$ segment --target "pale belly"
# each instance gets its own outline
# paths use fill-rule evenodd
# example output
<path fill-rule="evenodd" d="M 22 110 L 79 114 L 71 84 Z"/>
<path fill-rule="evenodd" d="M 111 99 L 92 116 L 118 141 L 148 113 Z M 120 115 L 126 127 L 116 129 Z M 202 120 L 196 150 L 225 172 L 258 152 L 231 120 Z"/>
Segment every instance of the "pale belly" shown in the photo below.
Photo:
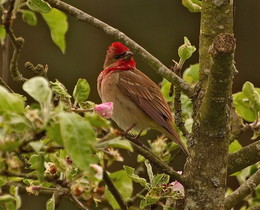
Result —
<path fill-rule="evenodd" d="M 116 73 L 112 73 L 109 77 L 104 79 L 101 84 L 101 88 L 99 93 L 102 100 L 102 102 L 113 102 L 114 110 L 112 116 L 112 118 L 121 129 L 126 130 L 135 124 L 134 130 L 138 132 L 145 129 L 154 128 L 155 126 L 155 122 L 133 102 L 130 98 L 123 94 L 123 93 L 118 87 L 116 82 L 118 78 L 118 74 Z M 109 90 L 109 94 L 103 94 L 105 90 Z M 105 79 L 108 81 L 104 82 Z"/>

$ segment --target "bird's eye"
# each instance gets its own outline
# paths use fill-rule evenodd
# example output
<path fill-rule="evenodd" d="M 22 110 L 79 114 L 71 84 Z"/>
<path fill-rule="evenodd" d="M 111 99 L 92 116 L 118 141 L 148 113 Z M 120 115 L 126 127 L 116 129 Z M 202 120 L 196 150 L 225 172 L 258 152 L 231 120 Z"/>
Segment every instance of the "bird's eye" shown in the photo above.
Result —
<path fill-rule="evenodd" d="M 115 55 L 115 59 L 119 59 L 120 57 L 120 53 L 119 55 Z"/>
<path fill-rule="evenodd" d="M 115 55 L 115 59 L 120 59 L 124 57 L 126 53 L 127 52 L 123 52 L 123 53 Z"/>

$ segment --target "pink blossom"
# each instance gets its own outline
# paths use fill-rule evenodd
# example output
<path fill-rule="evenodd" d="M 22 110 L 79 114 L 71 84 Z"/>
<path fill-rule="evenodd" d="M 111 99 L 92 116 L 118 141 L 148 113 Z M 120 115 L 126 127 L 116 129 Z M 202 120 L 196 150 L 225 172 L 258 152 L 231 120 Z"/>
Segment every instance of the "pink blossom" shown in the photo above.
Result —
<path fill-rule="evenodd" d="M 184 197 L 184 189 L 183 185 L 179 182 L 177 181 L 172 182 L 171 184 L 173 191 L 180 192 Z M 177 173 L 181 175 L 182 173 L 182 171 L 177 171 Z"/>
<path fill-rule="evenodd" d="M 105 102 L 107 103 L 103 103 L 101 104 L 95 105 L 94 109 L 97 113 L 103 117 L 107 118 L 111 118 L 113 111 L 113 102 Z"/>
<path fill-rule="evenodd" d="M 177 191 L 181 193 L 183 196 L 184 194 L 184 189 L 183 185 L 179 182 L 177 181 L 175 181 L 171 183 L 171 185 L 173 189 L 173 191 Z"/>

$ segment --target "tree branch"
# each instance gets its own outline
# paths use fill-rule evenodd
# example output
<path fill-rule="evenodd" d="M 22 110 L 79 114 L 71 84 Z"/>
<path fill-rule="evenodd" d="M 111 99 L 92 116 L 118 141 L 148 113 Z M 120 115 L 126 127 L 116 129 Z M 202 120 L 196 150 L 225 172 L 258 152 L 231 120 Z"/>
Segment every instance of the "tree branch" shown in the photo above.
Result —
<path fill-rule="evenodd" d="M 229 175 L 241 170 L 247 167 L 260 161 L 260 140 L 257 141 L 247 146 L 236 152 L 229 155 L 228 160 L 228 173 Z"/>
<path fill-rule="evenodd" d="M 103 179 L 107 186 L 109 190 L 116 200 L 122 210 L 126 210 L 128 209 L 127 204 L 124 200 L 122 196 L 117 189 L 110 178 L 105 169 L 103 171 Z"/>
<path fill-rule="evenodd" d="M 159 74 L 171 82 L 182 90 L 184 94 L 190 97 L 192 94 L 192 88 L 184 81 L 164 65 L 160 61 L 131 39 L 119 30 L 114 28 L 94 17 L 70 5 L 59 0 L 46 0 L 51 6 L 60 10 L 76 18 L 77 20 L 85 22 L 101 30 L 106 34 L 113 37 L 113 38 L 121 41 L 132 49 L 136 54 L 142 58 Z"/>
<path fill-rule="evenodd" d="M 260 170 L 258 169 L 248 180 L 239 187 L 230 195 L 225 198 L 225 201 L 224 206 L 225 204 L 225 209 L 228 210 L 235 206 L 237 204 L 244 198 L 254 190 L 260 182 Z"/>
<path fill-rule="evenodd" d="M 174 170 L 166 163 L 160 159 L 151 152 L 149 148 L 148 148 L 143 144 L 138 143 L 137 141 L 131 138 L 125 137 L 127 139 L 132 143 L 132 145 L 136 151 L 147 159 L 152 163 L 161 169 L 162 171 L 170 176 L 172 180 L 176 180 L 180 182 L 181 184 L 185 186 L 185 185 L 184 181 L 181 175 L 179 174 Z"/>

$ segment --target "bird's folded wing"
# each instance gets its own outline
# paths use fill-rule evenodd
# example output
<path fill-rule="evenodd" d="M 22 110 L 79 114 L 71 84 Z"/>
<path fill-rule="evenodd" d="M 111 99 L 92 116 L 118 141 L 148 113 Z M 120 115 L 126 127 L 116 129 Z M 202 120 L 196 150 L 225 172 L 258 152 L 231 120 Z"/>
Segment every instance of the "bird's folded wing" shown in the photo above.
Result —
<path fill-rule="evenodd" d="M 172 116 L 167 104 L 164 99 L 160 91 L 159 87 L 144 74 L 140 71 L 135 69 L 130 71 L 123 71 L 119 72 L 119 76 L 118 85 L 120 89 L 126 95 L 132 99 L 140 109 L 141 109 L 157 123 L 169 132 L 173 131 L 172 130 Z"/>

